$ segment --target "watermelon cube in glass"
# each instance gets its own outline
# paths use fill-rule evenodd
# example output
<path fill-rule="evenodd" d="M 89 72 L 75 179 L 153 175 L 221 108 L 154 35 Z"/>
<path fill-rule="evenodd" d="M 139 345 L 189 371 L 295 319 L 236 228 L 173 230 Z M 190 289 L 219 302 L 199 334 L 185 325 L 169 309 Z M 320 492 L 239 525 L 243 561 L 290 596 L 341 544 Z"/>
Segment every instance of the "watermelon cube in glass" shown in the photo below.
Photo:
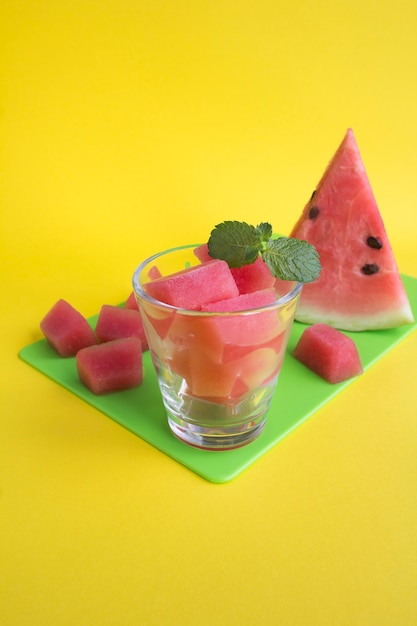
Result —
<path fill-rule="evenodd" d="M 133 273 L 133 286 L 168 420 L 171 431 L 182 441 L 193 446 L 209 450 L 224 450 L 236 448 L 250 443 L 260 435 L 265 425 L 266 417 L 277 383 L 302 286 L 299 282 L 288 282 L 285 292 L 281 281 L 276 291 L 274 281 L 267 281 L 265 288 L 243 294 L 238 289 L 233 273 L 225 261 L 195 255 L 195 244 L 172 249 L 156 254 L 142 262 Z M 159 276 L 154 279 L 156 266 Z"/>

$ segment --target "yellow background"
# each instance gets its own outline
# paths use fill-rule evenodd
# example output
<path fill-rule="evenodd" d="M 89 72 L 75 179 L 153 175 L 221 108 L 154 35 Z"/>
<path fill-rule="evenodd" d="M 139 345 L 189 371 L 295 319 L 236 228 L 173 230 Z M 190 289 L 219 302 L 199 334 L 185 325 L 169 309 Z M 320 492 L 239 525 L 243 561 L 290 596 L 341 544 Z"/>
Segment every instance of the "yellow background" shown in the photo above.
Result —
<path fill-rule="evenodd" d="M 417 11 L 415 1 L 337 0 L 332 1 L 128 0 L 2 0 L 0 18 L 1 371 L 0 622 L 5 626 L 99 626 L 162 625 L 411 626 L 417 623 L 417 434 L 415 333 L 238 478 L 224 485 L 210 484 L 134 436 L 17 359 L 17 350 L 40 337 L 39 320 L 59 297 L 66 298 L 89 317 L 104 303 L 116 303 L 128 296 L 132 271 L 142 258 L 162 247 L 206 240 L 213 225 L 225 219 L 271 222 L 275 230 L 289 232 L 347 129 L 353 128 L 402 273 L 417 276 Z"/>

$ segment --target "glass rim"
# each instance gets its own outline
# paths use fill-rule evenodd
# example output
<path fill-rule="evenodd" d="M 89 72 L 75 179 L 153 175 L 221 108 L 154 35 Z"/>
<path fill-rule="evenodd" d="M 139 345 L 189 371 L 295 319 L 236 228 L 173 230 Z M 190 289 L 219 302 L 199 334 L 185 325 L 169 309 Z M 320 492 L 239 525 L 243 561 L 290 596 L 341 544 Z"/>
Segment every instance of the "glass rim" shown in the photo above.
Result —
<path fill-rule="evenodd" d="M 140 283 L 140 275 L 145 267 L 157 259 L 165 255 L 175 252 L 198 247 L 203 244 L 187 244 L 170 248 L 153 254 L 142 261 L 136 268 L 133 273 L 132 282 L 134 293 L 150 304 L 186 315 L 202 317 L 225 316 L 235 316 L 244 314 L 248 315 L 279 308 L 295 299 L 300 293 L 304 283 L 296 281 L 287 281 L 293 284 L 292 288 L 274 301 L 256 308 L 242 309 L 234 311 L 204 311 L 184 308 L 175 306 L 156 299 L 149 295 L 142 287 Z"/>

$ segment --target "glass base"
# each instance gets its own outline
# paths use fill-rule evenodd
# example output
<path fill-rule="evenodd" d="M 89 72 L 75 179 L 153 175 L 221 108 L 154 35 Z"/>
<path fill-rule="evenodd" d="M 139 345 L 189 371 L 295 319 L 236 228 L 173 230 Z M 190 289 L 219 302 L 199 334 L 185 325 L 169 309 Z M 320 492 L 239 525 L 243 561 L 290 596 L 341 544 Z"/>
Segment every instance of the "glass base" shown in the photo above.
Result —
<path fill-rule="evenodd" d="M 235 449 L 246 445 L 254 441 L 260 435 L 264 428 L 266 420 L 266 417 L 255 424 L 252 423 L 239 430 L 234 427 L 217 429 L 208 427 L 192 425 L 188 423 L 178 423 L 178 419 L 174 419 L 168 414 L 168 423 L 172 432 L 177 438 L 191 446 L 206 450 L 219 451 L 223 451 Z"/>
<path fill-rule="evenodd" d="M 237 398 L 204 398 L 195 396 L 191 394 L 186 382 L 181 376 L 171 375 L 168 380 L 160 375 L 158 380 L 171 431 L 177 438 L 191 446 L 207 450 L 231 450 L 248 444 L 255 440 L 261 433 L 264 427 L 267 414 L 277 382 L 277 376 L 265 384 Z"/>

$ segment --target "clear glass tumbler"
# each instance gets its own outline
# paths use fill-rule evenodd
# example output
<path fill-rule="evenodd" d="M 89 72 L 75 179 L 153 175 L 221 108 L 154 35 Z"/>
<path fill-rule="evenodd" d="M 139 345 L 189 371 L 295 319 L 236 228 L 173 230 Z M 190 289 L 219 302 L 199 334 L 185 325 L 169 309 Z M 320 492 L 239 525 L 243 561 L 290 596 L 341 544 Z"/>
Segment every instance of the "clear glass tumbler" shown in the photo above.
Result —
<path fill-rule="evenodd" d="M 196 447 L 209 450 L 224 450 L 236 448 L 252 442 L 263 430 L 268 409 L 276 387 L 302 286 L 300 283 L 274 280 L 276 299 L 266 305 L 251 309 L 228 312 L 205 311 L 179 308 L 155 299 L 148 292 L 145 284 L 201 263 L 194 253 L 197 245 L 188 245 L 160 252 L 143 261 L 134 272 L 133 285 L 136 298 L 142 317 L 151 355 L 171 430 L 181 441 Z"/>

